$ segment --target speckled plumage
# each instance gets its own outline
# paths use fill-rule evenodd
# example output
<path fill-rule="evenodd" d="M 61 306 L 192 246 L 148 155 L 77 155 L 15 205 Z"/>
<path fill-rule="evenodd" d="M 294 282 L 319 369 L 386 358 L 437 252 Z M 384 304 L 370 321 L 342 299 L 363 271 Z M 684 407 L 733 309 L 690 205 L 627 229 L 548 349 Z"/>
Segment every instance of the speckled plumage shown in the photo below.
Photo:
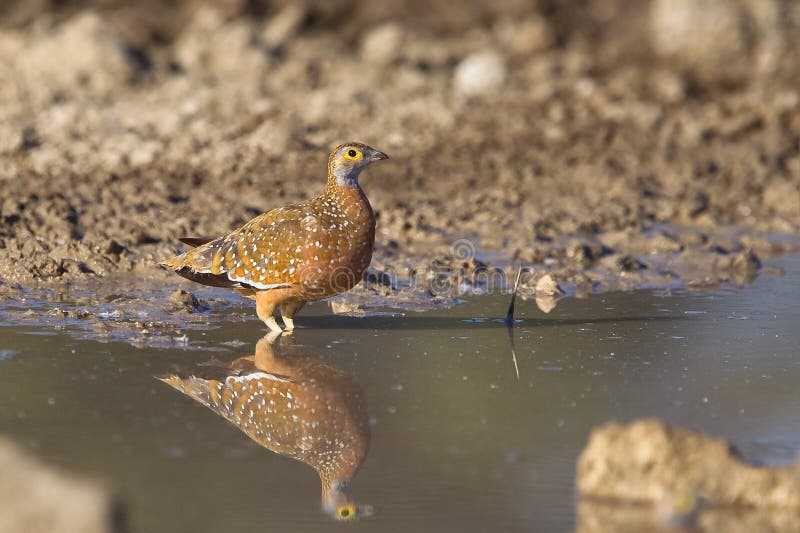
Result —
<path fill-rule="evenodd" d="M 162 263 L 186 278 L 205 284 L 232 288 L 256 300 L 258 316 L 273 330 L 280 331 L 272 316 L 275 307 L 280 307 L 288 329 L 293 329 L 292 315 L 307 302 L 326 298 L 350 289 L 359 282 L 371 259 L 374 244 L 375 218 L 371 207 L 358 182 L 358 173 L 372 162 L 388 158 L 385 154 L 361 143 L 347 143 L 336 148 L 329 157 L 327 182 L 322 194 L 313 199 L 271 210 L 256 217 L 237 230 L 223 237 L 211 240 L 183 254 Z M 184 241 L 197 244 L 197 239 Z"/>
<path fill-rule="evenodd" d="M 255 355 L 240 358 L 227 365 L 199 365 L 190 376 L 169 375 L 160 379 L 213 411 L 241 429 L 251 439 L 271 451 L 306 463 L 317 471 L 321 479 L 323 508 L 340 519 L 356 518 L 359 509 L 350 499 L 346 489 L 366 456 L 369 443 L 369 423 L 362 390 L 349 374 L 314 357 L 296 350 L 276 356 L 266 337 L 257 343 Z"/>

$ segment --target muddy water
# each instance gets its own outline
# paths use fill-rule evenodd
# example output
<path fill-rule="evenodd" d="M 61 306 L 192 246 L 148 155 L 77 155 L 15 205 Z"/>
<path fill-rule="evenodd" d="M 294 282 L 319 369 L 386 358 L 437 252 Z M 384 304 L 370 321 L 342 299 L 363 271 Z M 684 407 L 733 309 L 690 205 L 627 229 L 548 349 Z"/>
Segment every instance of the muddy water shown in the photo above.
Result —
<path fill-rule="evenodd" d="M 574 463 L 591 427 L 608 420 L 654 415 L 732 440 L 750 460 L 775 464 L 788 463 L 800 447 L 800 327 L 800 257 L 777 262 L 787 271 L 784 277 L 761 276 L 753 285 L 739 291 L 608 294 L 562 301 L 550 315 L 542 315 L 532 302 L 520 302 L 513 337 L 519 375 L 517 379 L 507 329 L 495 319 L 505 314 L 506 295 L 477 297 L 454 309 L 427 313 L 357 318 L 331 316 L 324 304 L 309 307 L 299 321 L 304 328 L 275 344 L 271 361 L 298 387 L 316 387 L 314 395 L 345 387 L 362 402 L 352 416 L 366 420 L 366 434 L 346 443 L 369 441 L 369 450 L 350 488 L 353 499 L 374 512 L 353 526 L 368 531 L 567 530 L 574 528 Z M 254 355 L 263 327 L 255 321 L 242 321 L 239 316 L 206 331 L 189 331 L 185 348 L 136 348 L 121 342 L 98 343 L 68 329 L 57 331 L 37 325 L 0 328 L 0 432 L 9 434 L 53 463 L 110 480 L 125 501 L 132 531 L 208 532 L 223 531 L 309 531 L 336 525 L 320 508 L 320 479 L 309 465 L 263 449 L 216 413 L 154 378 L 172 373 L 197 374 L 210 367 L 219 370 L 241 356 Z M 292 369 L 299 357 L 323 372 L 310 381 Z"/>

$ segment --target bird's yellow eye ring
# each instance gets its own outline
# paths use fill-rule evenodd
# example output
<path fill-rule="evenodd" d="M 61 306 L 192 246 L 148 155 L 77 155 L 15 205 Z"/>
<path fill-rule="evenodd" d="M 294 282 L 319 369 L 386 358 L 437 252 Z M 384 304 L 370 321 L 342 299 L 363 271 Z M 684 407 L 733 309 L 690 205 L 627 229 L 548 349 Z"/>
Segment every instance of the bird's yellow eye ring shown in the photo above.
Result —
<path fill-rule="evenodd" d="M 337 511 L 338 516 L 342 519 L 349 519 L 355 516 L 355 508 L 352 504 L 348 504 L 339 507 Z"/>
<path fill-rule="evenodd" d="M 345 158 L 355 161 L 357 161 L 363 158 L 363 155 L 361 151 L 353 148 L 349 148 L 344 154 Z"/>

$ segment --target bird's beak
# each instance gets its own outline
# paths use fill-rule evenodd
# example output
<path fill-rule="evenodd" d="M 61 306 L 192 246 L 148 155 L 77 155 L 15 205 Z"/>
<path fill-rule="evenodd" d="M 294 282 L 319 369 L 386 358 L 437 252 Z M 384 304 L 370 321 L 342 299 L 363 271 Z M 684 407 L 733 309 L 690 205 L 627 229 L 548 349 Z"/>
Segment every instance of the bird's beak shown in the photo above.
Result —
<path fill-rule="evenodd" d="M 388 155 L 382 152 L 375 150 L 370 155 L 370 160 L 373 161 L 377 161 L 389 159 Z"/>

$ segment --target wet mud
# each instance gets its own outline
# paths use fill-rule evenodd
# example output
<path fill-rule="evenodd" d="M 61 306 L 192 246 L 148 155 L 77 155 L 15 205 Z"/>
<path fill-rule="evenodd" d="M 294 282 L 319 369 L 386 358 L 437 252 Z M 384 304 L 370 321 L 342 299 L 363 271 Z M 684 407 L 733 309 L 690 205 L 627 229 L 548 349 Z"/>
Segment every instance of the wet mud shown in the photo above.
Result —
<path fill-rule="evenodd" d="M 323 187 L 328 148 L 353 138 L 389 152 L 392 161 L 363 175 L 362 183 L 378 216 L 377 248 L 366 283 L 334 304 L 339 311 L 360 315 L 372 304 L 422 310 L 451 304 L 460 296 L 506 287 L 520 265 L 527 269 L 521 286 L 547 310 L 559 296 L 645 287 L 713 287 L 746 284 L 762 271 L 765 259 L 800 249 L 800 93 L 797 89 L 800 10 L 791 1 L 708 1 L 702 10 L 693 2 L 601 0 L 472 3 L 455 12 L 445 4 L 332 2 L 118 2 L 8 2 L 0 15 L 0 290 L 4 294 L 91 280 L 100 299 L 117 293 L 116 278 L 136 279 L 138 289 L 196 312 L 198 295 L 168 297 L 172 290 L 195 290 L 155 265 L 179 250 L 178 236 L 222 235 L 265 210 L 314 195 Z M 715 17 L 713 38 L 702 30 L 709 12 Z"/>

